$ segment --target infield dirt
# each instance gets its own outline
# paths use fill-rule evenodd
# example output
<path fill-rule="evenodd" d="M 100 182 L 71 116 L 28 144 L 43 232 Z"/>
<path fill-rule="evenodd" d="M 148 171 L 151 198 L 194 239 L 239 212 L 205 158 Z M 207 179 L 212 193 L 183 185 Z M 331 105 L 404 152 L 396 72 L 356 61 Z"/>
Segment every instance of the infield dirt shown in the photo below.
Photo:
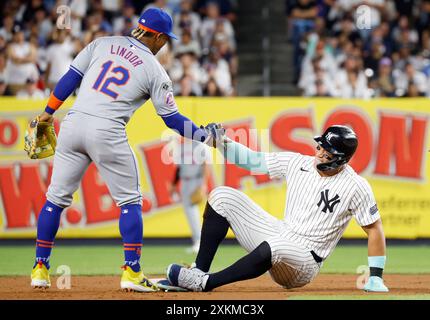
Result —
<path fill-rule="evenodd" d="M 264 275 L 256 279 L 235 283 L 218 288 L 211 292 L 199 293 L 188 292 L 182 293 L 171 292 L 141 293 L 127 293 L 120 290 L 119 285 L 120 276 L 73 276 L 71 280 L 71 289 L 61 290 L 56 287 L 57 277 L 51 277 L 52 287 L 47 290 L 39 290 L 30 288 L 30 276 L 16 276 L 0 277 L 0 300 L 21 299 L 32 299 L 91 300 L 98 299 L 127 300 L 131 299 L 156 300 L 280 300 L 296 296 L 320 296 L 343 295 L 347 296 L 354 295 L 361 296 L 370 294 L 356 288 L 357 275 L 321 274 L 311 283 L 304 287 L 291 290 L 284 289 L 272 281 L 269 275 Z M 404 275 L 388 274 L 383 277 L 390 290 L 386 295 L 402 296 L 426 294 L 430 294 L 430 274 L 414 275 Z M 160 278 L 156 275 L 151 278 Z"/>

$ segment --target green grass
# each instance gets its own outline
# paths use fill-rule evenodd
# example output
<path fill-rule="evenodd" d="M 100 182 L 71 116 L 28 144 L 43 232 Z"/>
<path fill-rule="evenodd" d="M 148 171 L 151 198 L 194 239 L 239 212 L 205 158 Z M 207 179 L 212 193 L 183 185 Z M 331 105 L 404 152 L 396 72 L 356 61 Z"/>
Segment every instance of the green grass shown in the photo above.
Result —
<path fill-rule="evenodd" d="M 384 273 L 409 274 L 430 273 L 430 246 L 389 246 L 387 249 L 387 258 L 386 267 Z M 330 257 L 325 261 L 322 269 L 322 273 L 357 273 L 357 267 L 361 265 L 367 265 L 367 246 L 338 246 Z"/>
<path fill-rule="evenodd" d="M 68 265 L 74 275 L 117 275 L 121 273 L 120 267 L 123 260 L 122 246 L 90 246 L 59 246 L 54 249 L 51 259 L 51 270 L 55 271 L 59 265 Z M 385 273 L 401 273 L 405 274 L 430 273 L 430 246 L 390 246 L 387 251 L 387 263 Z M 164 274 L 166 268 L 171 262 L 184 263 L 193 263 L 195 255 L 186 253 L 186 246 L 144 246 L 142 250 L 142 257 L 143 267 L 146 274 Z M 321 273 L 337 273 L 356 274 L 358 265 L 367 265 L 367 246 L 339 246 L 324 264 Z M 34 260 L 34 246 L 5 246 L 0 246 L 0 276 L 11 275 L 29 275 Z M 231 264 L 245 254 L 244 250 L 238 246 L 221 246 L 219 251 L 214 260 L 212 270 L 217 271 Z"/>

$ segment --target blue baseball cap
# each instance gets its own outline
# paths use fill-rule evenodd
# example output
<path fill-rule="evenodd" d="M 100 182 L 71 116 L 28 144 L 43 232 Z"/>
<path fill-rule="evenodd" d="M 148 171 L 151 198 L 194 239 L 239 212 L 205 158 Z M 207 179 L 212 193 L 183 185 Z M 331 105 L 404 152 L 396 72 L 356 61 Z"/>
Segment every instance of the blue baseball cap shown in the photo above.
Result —
<path fill-rule="evenodd" d="M 149 8 L 143 12 L 139 19 L 139 27 L 144 30 L 157 33 L 161 33 L 165 34 L 174 39 L 179 39 L 172 31 L 173 21 L 169 14 L 161 9 L 157 8 Z"/>

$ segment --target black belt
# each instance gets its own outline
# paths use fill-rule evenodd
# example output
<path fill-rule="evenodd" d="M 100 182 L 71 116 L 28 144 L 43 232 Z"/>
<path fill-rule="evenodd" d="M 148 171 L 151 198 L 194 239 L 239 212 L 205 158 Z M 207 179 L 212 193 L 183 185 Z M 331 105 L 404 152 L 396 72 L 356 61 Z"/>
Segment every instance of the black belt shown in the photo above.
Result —
<path fill-rule="evenodd" d="M 312 255 L 314 259 L 317 263 L 320 263 L 324 260 L 316 254 L 312 249 L 310 252 Z"/>

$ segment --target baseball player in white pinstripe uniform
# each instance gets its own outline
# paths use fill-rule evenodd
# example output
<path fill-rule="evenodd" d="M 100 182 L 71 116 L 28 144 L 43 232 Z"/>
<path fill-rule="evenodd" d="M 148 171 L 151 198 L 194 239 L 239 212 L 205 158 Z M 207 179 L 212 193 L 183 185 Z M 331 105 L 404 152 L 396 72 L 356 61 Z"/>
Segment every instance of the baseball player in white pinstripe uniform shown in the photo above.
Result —
<path fill-rule="evenodd" d="M 316 152 L 314 157 L 288 152 L 263 153 L 254 151 L 225 137 L 221 125 L 211 124 L 211 130 L 228 160 L 255 173 L 267 174 L 272 178 L 285 178 L 288 187 L 284 219 L 280 220 L 269 214 L 242 192 L 226 186 L 218 187 L 211 192 L 205 209 L 202 229 L 200 250 L 192 267 L 186 268 L 173 263 L 168 267 L 167 274 L 168 281 L 159 285 L 167 289 L 181 288 L 193 291 L 209 291 L 217 287 L 233 282 L 257 277 L 268 271 L 275 282 L 287 289 L 305 286 L 317 276 L 324 261 L 331 254 L 353 216 L 368 236 L 368 259 L 370 270 L 370 277 L 364 288 L 366 291 L 387 292 L 382 276 L 386 258 L 385 253 L 385 238 L 380 217 L 372 190 L 367 181 L 358 175 L 348 164 L 358 145 L 358 140 L 354 132 L 346 126 L 333 126 L 327 129 L 322 136 L 316 137 Z M 214 273 L 209 273 L 210 266 L 219 244 L 225 237 L 230 226 L 241 246 L 247 250 L 248 254 L 224 270 Z"/>

